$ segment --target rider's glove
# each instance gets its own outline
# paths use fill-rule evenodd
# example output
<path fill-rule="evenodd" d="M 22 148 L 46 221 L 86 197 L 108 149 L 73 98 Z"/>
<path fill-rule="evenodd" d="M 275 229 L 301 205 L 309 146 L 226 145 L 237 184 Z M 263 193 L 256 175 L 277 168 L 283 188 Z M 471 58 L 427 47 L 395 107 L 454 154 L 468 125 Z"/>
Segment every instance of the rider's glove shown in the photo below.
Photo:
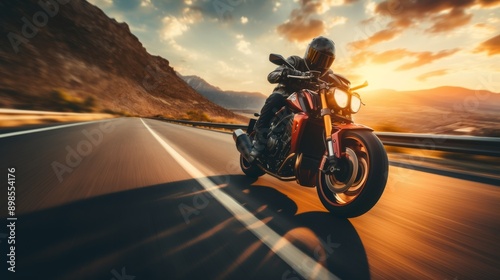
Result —
<path fill-rule="evenodd" d="M 303 76 L 304 74 L 304 72 L 297 70 L 293 69 L 285 68 L 282 73 L 281 77 L 283 78 L 281 79 L 286 79 L 288 75 L 297 76 Z"/>

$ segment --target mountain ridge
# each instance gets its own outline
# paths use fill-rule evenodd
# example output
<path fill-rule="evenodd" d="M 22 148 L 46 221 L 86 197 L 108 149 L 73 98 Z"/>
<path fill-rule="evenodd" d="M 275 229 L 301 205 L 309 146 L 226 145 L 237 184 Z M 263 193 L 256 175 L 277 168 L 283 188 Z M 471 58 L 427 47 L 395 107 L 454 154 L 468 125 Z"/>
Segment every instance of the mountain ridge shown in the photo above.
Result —
<path fill-rule="evenodd" d="M 265 100 L 267 97 L 258 92 L 252 92 L 228 90 L 223 90 L 219 87 L 211 84 L 201 77 L 194 75 L 183 75 L 177 72 L 177 75 L 181 78 L 196 91 L 211 101 L 221 106 L 230 110 L 242 111 L 243 110 L 254 111 L 259 110 L 264 104 Z"/>

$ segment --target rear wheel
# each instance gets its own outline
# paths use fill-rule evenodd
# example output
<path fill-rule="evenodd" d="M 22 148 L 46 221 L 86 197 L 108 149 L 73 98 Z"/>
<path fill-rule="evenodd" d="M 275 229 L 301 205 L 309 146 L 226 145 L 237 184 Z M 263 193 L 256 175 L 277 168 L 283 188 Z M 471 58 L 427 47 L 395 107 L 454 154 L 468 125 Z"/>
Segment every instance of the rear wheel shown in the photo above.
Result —
<path fill-rule="evenodd" d="M 338 169 L 331 174 L 320 173 L 318 177 L 318 181 L 317 192 L 322 203 L 333 215 L 344 217 L 355 217 L 363 214 L 372 208 L 377 202 L 381 196 L 385 187 L 388 175 L 388 161 L 386 152 L 380 140 L 370 131 L 359 130 L 345 132 L 342 141 L 346 156 L 341 159 L 337 165 Z"/>

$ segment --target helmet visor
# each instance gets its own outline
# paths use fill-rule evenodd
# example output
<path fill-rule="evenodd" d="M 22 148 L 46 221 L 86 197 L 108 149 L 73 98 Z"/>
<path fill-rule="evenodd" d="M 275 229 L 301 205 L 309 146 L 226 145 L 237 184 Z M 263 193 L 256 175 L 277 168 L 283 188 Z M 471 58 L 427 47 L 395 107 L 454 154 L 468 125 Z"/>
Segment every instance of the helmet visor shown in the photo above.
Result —
<path fill-rule="evenodd" d="M 311 47 L 309 47 L 306 54 L 306 59 L 308 63 L 310 68 L 313 70 L 325 70 L 329 68 L 332 64 L 335 59 L 336 58 L 332 55 L 327 54 L 320 52 L 315 49 Z"/>

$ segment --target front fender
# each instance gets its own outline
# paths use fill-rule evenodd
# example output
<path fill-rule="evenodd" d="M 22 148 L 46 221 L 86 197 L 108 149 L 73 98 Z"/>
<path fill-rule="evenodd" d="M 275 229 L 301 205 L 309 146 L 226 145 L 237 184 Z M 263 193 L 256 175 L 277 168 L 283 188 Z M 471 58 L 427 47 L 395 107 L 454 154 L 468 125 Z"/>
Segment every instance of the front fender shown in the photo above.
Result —
<path fill-rule="evenodd" d="M 334 125 L 332 132 L 332 142 L 334 150 L 334 154 L 336 158 L 340 158 L 342 155 L 342 145 L 341 140 L 343 136 L 343 135 L 346 131 L 355 130 L 362 130 L 373 131 L 373 129 L 369 127 L 360 124 L 350 123 L 348 124 L 344 124 Z"/>

